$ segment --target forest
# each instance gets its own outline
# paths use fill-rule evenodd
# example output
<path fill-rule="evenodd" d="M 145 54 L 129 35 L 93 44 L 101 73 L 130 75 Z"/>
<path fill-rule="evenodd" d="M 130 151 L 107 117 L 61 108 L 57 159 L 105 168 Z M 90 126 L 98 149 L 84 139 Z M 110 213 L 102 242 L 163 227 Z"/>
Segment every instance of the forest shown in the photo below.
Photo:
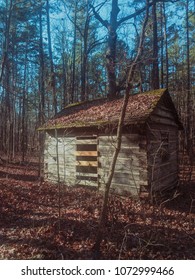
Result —
<path fill-rule="evenodd" d="M 71 0 L 0 0 L 0 220 L 0 259 L 183 259 L 193 259 L 195 254 L 193 247 L 195 240 L 194 228 L 195 216 L 195 170 L 194 166 L 195 138 L 194 134 L 195 124 L 195 1 L 189 0 Z M 134 200 L 129 197 L 121 197 L 110 194 L 110 186 L 120 146 L 121 131 L 120 126 L 124 120 L 124 114 L 129 96 L 157 89 L 168 89 L 184 129 L 179 135 L 179 191 L 172 197 L 157 205 L 145 200 Z M 102 98 L 114 99 L 120 97 L 125 98 L 117 130 L 118 142 L 113 158 L 111 171 L 104 195 L 92 189 L 78 187 L 73 188 L 43 181 L 43 166 L 44 132 L 38 129 L 67 106 Z"/>

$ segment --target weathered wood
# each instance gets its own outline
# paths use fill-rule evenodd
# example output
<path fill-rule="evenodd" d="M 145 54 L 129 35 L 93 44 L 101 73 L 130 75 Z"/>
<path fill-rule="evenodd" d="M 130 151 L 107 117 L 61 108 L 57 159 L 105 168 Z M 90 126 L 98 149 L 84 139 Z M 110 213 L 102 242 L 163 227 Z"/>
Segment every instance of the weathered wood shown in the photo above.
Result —
<path fill-rule="evenodd" d="M 112 188 L 119 193 L 124 194 L 128 193 L 139 194 L 141 185 L 158 191 L 163 191 L 172 187 L 171 184 L 177 182 L 178 140 L 178 124 L 175 120 L 175 116 L 171 110 L 172 110 L 165 102 L 161 100 L 146 122 L 146 126 L 127 125 L 123 131 L 121 146 L 116 163 L 115 170 L 112 182 Z M 65 182 L 76 183 L 86 185 L 97 186 L 99 183 L 101 187 L 105 186 L 111 161 L 116 145 L 116 130 L 109 130 L 114 135 L 108 135 L 108 129 L 105 135 L 103 130 L 88 128 L 82 128 L 78 129 L 74 129 L 67 134 L 67 131 L 62 131 L 58 140 L 58 145 L 60 181 L 64 178 Z M 46 143 L 45 152 L 45 166 L 48 173 L 44 173 L 52 179 L 56 178 L 56 140 L 51 135 Z M 168 157 L 163 157 L 163 153 L 162 146 L 168 153 Z M 166 145 L 161 142 L 166 142 Z"/>
<path fill-rule="evenodd" d="M 97 161 L 97 156 L 76 156 L 76 160 L 79 161 Z"/>
<path fill-rule="evenodd" d="M 76 161 L 76 166 L 92 166 L 97 167 L 98 166 L 98 162 L 96 161 Z"/>
<path fill-rule="evenodd" d="M 98 185 L 99 184 L 95 181 L 87 180 L 76 180 L 75 184 L 76 182 L 76 185 L 87 186 L 97 187 Z"/>
<path fill-rule="evenodd" d="M 86 146 L 86 144 L 90 145 L 94 144 L 97 145 L 97 139 L 79 139 L 77 138 L 76 142 L 78 142 L 76 143 L 80 145 L 85 144 Z"/>
<path fill-rule="evenodd" d="M 76 176 L 84 176 L 92 178 L 98 178 L 98 174 L 96 173 L 87 173 L 77 172 Z"/>
<path fill-rule="evenodd" d="M 127 171 L 135 170 L 139 170 L 139 165 L 140 167 L 139 161 L 140 160 L 135 158 L 133 159 L 118 159 L 118 162 L 117 160 L 115 171 L 122 171 L 129 170 Z M 100 164 L 98 165 L 103 169 L 107 169 L 111 161 L 111 158 L 106 158 L 100 158 L 99 161 Z"/>
<path fill-rule="evenodd" d="M 77 180 L 85 181 L 83 180 L 87 181 L 91 181 L 96 182 L 98 181 L 98 177 L 86 176 L 87 175 L 83 176 L 77 174 L 76 177 Z"/>
<path fill-rule="evenodd" d="M 106 150 L 111 150 L 112 152 L 112 154 L 115 148 L 114 144 L 110 145 L 109 143 L 105 144 L 105 145 L 100 142 L 99 145 L 99 151 Z M 135 143 L 136 144 L 130 143 L 128 144 L 130 145 L 125 145 L 125 144 L 121 147 L 124 148 L 131 150 L 132 148 L 132 150 L 137 149 L 139 150 L 139 146 Z"/>
<path fill-rule="evenodd" d="M 173 119 L 165 118 L 167 119 L 163 118 L 159 117 L 161 116 L 156 117 L 158 116 L 150 116 L 150 121 L 158 124 L 163 124 L 168 125 L 174 127 L 176 127 L 177 129 L 178 126 Z"/>
<path fill-rule="evenodd" d="M 132 156 L 135 155 L 135 157 L 141 156 L 140 155 L 140 151 L 139 147 L 130 148 L 128 147 L 122 147 L 119 153 L 119 157 L 122 158 L 127 158 Z M 102 157 L 107 157 L 107 156 L 111 157 L 113 153 L 114 149 L 115 148 L 110 148 L 109 146 L 107 147 L 103 147 L 99 146 L 99 156 Z"/>
<path fill-rule="evenodd" d="M 140 191 L 139 187 L 134 186 L 133 188 L 133 186 L 118 184 L 112 184 L 111 189 L 115 191 L 113 192 L 115 192 L 121 195 L 125 195 L 126 197 L 126 195 L 135 196 L 135 197 L 139 196 L 139 191 Z"/>
<path fill-rule="evenodd" d="M 140 169 L 139 175 L 140 181 L 140 185 L 141 183 L 141 181 L 146 182 L 148 185 L 148 174 L 147 170 L 142 168 L 143 169 Z"/>
<path fill-rule="evenodd" d="M 148 145 L 148 181 L 152 191 L 163 191 L 171 188 L 175 186 L 177 181 L 178 165 L 178 125 L 175 121 L 175 116 L 170 109 L 162 102 L 154 111 L 150 118 L 147 131 Z M 167 134 L 166 145 L 162 142 L 166 138 L 163 136 Z M 162 154 L 167 151 L 167 155 L 165 158 Z"/>
<path fill-rule="evenodd" d="M 76 151 L 75 154 L 77 156 L 98 156 L 98 154 L 97 150 L 95 151 Z"/>
<path fill-rule="evenodd" d="M 97 151 L 97 145 L 95 144 L 90 144 L 92 145 L 86 144 L 77 144 L 76 146 L 76 150 L 79 151 Z"/>
<path fill-rule="evenodd" d="M 84 172 L 89 173 L 96 173 L 97 175 L 97 167 L 91 166 L 76 166 L 76 172 L 79 172 L 86 173 Z"/>
<path fill-rule="evenodd" d="M 128 134 L 130 135 L 126 135 L 122 136 L 122 145 L 121 147 L 127 146 L 128 148 L 131 144 L 134 147 L 136 143 L 136 147 L 138 145 L 140 138 L 141 137 L 137 134 Z M 111 146 L 115 147 L 116 141 L 116 136 L 100 136 L 99 139 L 99 146 Z"/>
<path fill-rule="evenodd" d="M 130 186 L 139 186 L 139 182 L 140 180 L 139 176 L 133 176 L 133 173 L 132 176 L 126 177 L 123 176 L 117 177 L 114 175 L 112 182 L 112 184 L 120 184 Z"/>
<path fill-rule="evenodd" d="M 167 177 L 167 171 L 168 169 L 169 171 L 168 175 L 169 174 L 171 174 L 178 173 L 178 169 L 177 165 L 169 165 L 165 166 L 162 166 L 164 167 L 160 166 L 156 167 L 152 170 L 152 181 L 160 180 Z"/>
<path fill-rule="evenodd" d="M 171 175 L 166 178 L 162 179 L 164 181 L 160 182 L 156 181 L 151 184 L 151 191 L 153 192 L 157 191 L 161 191 L 170 190 L 175 188 L 178 182 L 178 177 L 174 175 L 176 175 L 177 174 L 173 174 L 174 176 Z"/>

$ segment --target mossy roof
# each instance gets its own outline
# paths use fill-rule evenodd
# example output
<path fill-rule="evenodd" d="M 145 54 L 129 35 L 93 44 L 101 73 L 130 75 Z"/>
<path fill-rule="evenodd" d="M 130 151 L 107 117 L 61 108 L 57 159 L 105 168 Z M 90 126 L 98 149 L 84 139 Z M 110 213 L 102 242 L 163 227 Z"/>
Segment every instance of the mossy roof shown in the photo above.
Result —
<path fill-rule="evenodd" d="M 123 98 L 110 100 L 105 98 L 103 99 L 93 100 L 69 105 L 60 112 L 53 118 L 44 124 L 39 130 L 48 130 L 64 128 L 92 127 L 99 127 L 104 126 L 110 124 L 116 125 L 119 119 L 122 105 L 123 101 Z M 125 120 L 124 124 L 138 124 L 145 123 L 147 119 L 157 105 L 163 95 L 164 96 L 171 100 L 168 91 L 165 89 L 156 90 L 128 96 L 129 98 L 125 116 Z M 172 107 L 175 112 L 174 105 Z"/>

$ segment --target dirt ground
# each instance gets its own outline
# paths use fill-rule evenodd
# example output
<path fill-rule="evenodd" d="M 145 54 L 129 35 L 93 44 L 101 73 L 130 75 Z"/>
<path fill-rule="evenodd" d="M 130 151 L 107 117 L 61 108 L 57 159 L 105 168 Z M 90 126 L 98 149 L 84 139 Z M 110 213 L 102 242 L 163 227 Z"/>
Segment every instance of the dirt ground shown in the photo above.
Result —
<path fill-rule="evenodd" d="M 92 249 L 95 239 L 102 202 L 102 197 L 99 192 L 85 188 L 58 186 L 38 181 L 38 167 L 36 162 L 15 163 L 9 164 L 1 163 L 0 168 L 0 259 L 93 259 Z M 190 186 L 183 186 L 180 191 L 180 195 L 176 198 L 161 205 L 155 206 L 144 200 L 136 201 L 130 198 L 123 198 L 111 195 L 109 206 L 109 219 L 107 223 L 101 248 L 101 259 L 195 259 L 195 185 L 191 184 Z"/>

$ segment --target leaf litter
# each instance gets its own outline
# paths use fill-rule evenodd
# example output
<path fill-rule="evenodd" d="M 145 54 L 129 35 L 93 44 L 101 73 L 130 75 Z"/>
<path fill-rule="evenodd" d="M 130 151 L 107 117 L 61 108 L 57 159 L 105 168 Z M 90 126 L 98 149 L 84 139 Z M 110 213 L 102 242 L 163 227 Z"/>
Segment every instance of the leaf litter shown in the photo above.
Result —
<path fill-rule="evenodd" d="M 103 197 L 101 193 L 90 188 L 61 186 L 60 201 L 59 200 L 59 189 L 57 185 L 46 182 L 39 182 L 37 175 L 37 170 L 30 165 L 25 167 L 18 164 L 13 165 L 0 167 L 0 259 L 93 259 L 92 249 L 96 235 Z M 191 199 L 187 187 L 176 199 L 159 206 L 150 204 L 147 200 L 135 200 L 129 197 L 120 197 L 116 195 L 110 195 L 108 220 L 104 232 L 104 237 L 101 246 L 101 259 L 194 259 L 195 253 L 195 213 L 190 209 Z M 195 185 L 190 187 L 194 191 Z"/>

